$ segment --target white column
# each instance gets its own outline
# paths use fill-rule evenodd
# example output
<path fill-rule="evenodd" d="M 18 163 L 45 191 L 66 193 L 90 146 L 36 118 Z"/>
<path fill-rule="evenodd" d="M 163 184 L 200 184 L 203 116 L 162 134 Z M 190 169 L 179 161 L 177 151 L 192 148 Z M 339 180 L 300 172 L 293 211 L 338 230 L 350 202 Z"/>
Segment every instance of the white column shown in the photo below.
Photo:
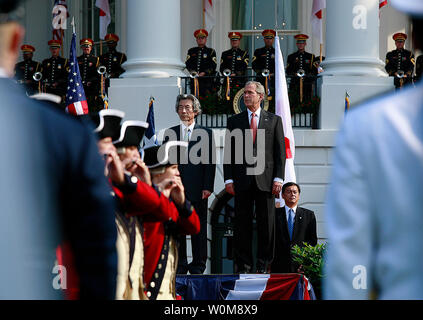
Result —
<path fill-rule="evenodd" d="M 123 66 L 126 71 L 122 76 L 124 78 L 159 78 L 184 75 L 182 71 L 185 66 L 181 59 L 181 41 L 180 0 L 155 0 L 149 1 L 131 0 L 127 0 L 127 52 L 128 60 Z"/>
<path fill-rule="evenodd" d="M 336 75 L 360 75 L 387 76 L 384 70 L 384 64 L 379 57 L 379 0 L 350 0 L 346 1 L 332 0 L 327 0 L 326 22 L 327 38 L 327 42 L 326 47 L 327 57 L 324 63 L 325 74 Z"/>
<path fill-rule="evenodd" d="M 126 0 L 122 5 L 122 9 L 126 10 L 126 40 L 127 48 L 126 52 L 128 60 L 123 66 L 126 71 L 119 79 L 111 79 L 111 84 L 109 90 L 109 108 L 122 110 L 126 113 L 125 120 L 140 120 L 145 121 L 148 111 L 148 103 L 151 96 L 155 98 L 154 108 L 156 132 L 168 127 L 180 123 L 174 106 L 176 97 L 182 90 L 180 77 L 186 76 L 182 71 L 185 66 L 181 58 L 181 35 L 180 0 Z"/>
<path fill-rule="evenodd" d="M 388 77 L 384 69 L 384 62 L 379 59 L 379 0 L 374 0 L 327 0 L 326 17 L 326 60 L 321 64 L 325 71 L 319 76 L 321 103 L 319 118 L 319 127 L 322 129 L 337 130 L 344 116 L 346 91 L 350 95 L 351 107 L 371 97 L 393 89 L 393 79 Z"/>

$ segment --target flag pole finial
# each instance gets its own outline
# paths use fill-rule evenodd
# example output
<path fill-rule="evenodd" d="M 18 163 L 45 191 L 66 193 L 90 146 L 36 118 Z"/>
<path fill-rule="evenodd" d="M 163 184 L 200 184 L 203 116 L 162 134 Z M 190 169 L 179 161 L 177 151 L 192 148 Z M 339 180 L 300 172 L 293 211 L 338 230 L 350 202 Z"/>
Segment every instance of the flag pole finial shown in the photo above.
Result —
<path fill-rule="evenodd" d="M 278 17 L 278 5 L 277 0 L 274 1 L 275 11 L 275 28 L 276 32 L 277 33 L 278 25 L 277 19 Z M 277 37 L 278 35 L 276 34 L 276 35 Z"/>
<path fill-rule="evenodd" d="M 76 33 L 75 24 L 75 18 L 73 15 L 71 24 L 73 29 L 73 33 Z"/>

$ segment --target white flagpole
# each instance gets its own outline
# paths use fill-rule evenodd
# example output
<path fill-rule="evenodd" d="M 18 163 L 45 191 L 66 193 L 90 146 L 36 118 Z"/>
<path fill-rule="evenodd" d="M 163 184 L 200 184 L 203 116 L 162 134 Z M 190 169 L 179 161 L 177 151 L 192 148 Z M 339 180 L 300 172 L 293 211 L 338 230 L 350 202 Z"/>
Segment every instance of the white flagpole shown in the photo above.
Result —
<path fill-rule="evenodd" d="M 285 139 L 286 149 L 288 153 L 285 165 L 285 173 L 284 184 L 288 182 L 296 182 L 296 177 L 294 165 L 295 151 L 295 143 L 291 120 L 291 115 L 285 71 L 284 63 L 282 53 L 280 47 L 279 37 L 276 37 L 275 46 L 275 73 L 276 77 L 275 82 L 275 87 L 276 91 L 275 98 L 275 113 L 282 118 Z M 276 208 L 285 205 L 280 192 L 279 198 L 276 199 Z"/>
<path fill-rule="evenodd" d="M 76 32 L 75 23 L 75 19 L 73 16 L 71 24 L 73 29 L 73 33 L 75 34 Z"/>

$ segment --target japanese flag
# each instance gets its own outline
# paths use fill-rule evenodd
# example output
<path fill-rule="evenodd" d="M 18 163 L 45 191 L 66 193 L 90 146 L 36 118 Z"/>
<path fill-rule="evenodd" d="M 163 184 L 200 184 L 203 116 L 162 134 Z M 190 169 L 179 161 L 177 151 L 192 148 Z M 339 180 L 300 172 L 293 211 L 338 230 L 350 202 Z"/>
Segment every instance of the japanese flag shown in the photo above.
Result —
<path fill-rule="evenodd" d="M 323 42 L 322 18 L 323 10 L 326 6 L 326 0 L 313 0 L 312 12 L 311 19 L 313 34 L 319 38 L 321 45 Z"/>
<path fill-rule="evenodd" d="M 104 39 L 107 33 L 107 29 L 108 27 L 111 22 L 111 18 L 109 2 L 108 0 L 96 0 L 95 6 L 99 8 L 100 10 L 100 26 L 99 31 L 100 35 L 100 39 Z"/>

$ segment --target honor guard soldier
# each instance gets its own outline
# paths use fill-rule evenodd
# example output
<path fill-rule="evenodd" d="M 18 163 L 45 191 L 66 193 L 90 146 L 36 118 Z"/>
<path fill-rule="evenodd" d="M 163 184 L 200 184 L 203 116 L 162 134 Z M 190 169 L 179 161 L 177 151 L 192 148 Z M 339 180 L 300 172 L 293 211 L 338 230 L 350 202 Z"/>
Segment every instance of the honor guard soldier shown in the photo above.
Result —
<path fill-rule="evenodd" d="M 307 99 L 311 98 L 312 92 L 312 85 L 314 78 L 318 73 L 319 62 L 314 55 L 305 51 L 306 42 L 309 37 L 304 34 L 299 34 L 293 37 L 296 39 L 297 52 L 293 53 L 288 56 L 287 63 L 286 72 L 288 76 L 291 76 L 290 87 L 289 85 L 290 91 L 295 90 L 299 90 L 300 78 L 303 78 L 304 84 L 303 93 L 304 91 L 304 97 Z"/>
<path fill-rule="evenodd" d="M 264 40 L 265 46 L 261 48 L 256 49 L 252 61 L 252 67 L 256 74 L 256 79 L 265 86 L 266 94 L 270 95 L 268 94 L 274 91 L 269 89 L 274 87 L 275 81 L 274 77 L 275 67 L 275 50 L 273 46 L 275 35 L 276 37 L 276 30 L 267 29 L 262 32 Z M 268 82 L 270 77 L 270 83 Z"/>
<path fill-rule="evenodd" d="M 100 91 L 100 76 L 97 71 L 100 64 L 99 62 L 99 58 L 92 54 L 93 40 L 88 38 L 80 39 L 80 44 L 83 54 L 78 57 L 78 61 L 81 77 L 85 92 L 90 113 L 91 112 L 97 112 L 103 108 L 103 100 L 99 97 Z"/>
<path fill-rule="evenodd" d="M 32 95 L 38 92 L 38 84 L 33 77 L 35 73 L 41 71 L 41 64 L 37 62 L 32 60 L 35 49 L 33 46 L 25 44 L 21 46 L 21 50 L 23 55 L 23 61 L 16 64 L 15 67 L 15 78 L 17 82 L 24 85 L 28 95 Z"/>
<path fill-rule="evenodd" d="M 407 35 L 404 33 L 395 33 L 393 36 L 393 40 L 395 41 L 396 49 L 387 53 L 386 58 L 386 62 L 385 69 L 387 73 L 391 76 L 395 77 L 394 82 L 396 88 L 400 88 L 404 84 L 411 83 L 414 69 L 415 61 L 413 53 L 411 51 L 404 49 L 405 40 L 407 39 Z"/>
<path fill-rule="evenodd" d="M 43 83 L 45 87 L 45 92 L 57 95 L 62 98 L 62 104 L 65 100 L 69 68 L 68 64 L 68 60 L 60 56 L 61 40 L 50 40 L 48 43 L 49 47 L 52 57 L 43 61 L 42 64 Z"/>
<path fill-rule="evenodd" d="M 421 55 L 417 58 L 416 63 L 416 76 L 415 80 L 416 82 L 421 80 L 421 77 L 423 69 L 423 55 Z"/>
<path fill-rule="evenodd" d="M 106 34 L 105 38 L 108 48 L 108 52 L 100 56 L 100 64 L 106 67 L 109 78 L 119 78 L 120 75 L 126 71 L 122 68 L 122 64 L 128 60 L 125 54 L 117 51 L 116 49 L 119 38 L 116 34 Z"/>
<path fill-rule="evenodd" d="M 227 50 L 222 53 L 220 64 L 220 71 L 222 75 L 229 72 L 231 77 L 245 77 L 247 69 L 249 62 L 249 55 L 247 51 L 240 49 L 240 41 L 242 38 L 242 34 L 238 32 L 229 32 L 228 36 L 231 42 L 231 49 Z M 238 86 L 242 88 L 245 82 L 245 78 L 235 78 L 230 80 L 231 86 Z"/>
<path fill-rule="evenodd" d="M 194 32 L 194 36 L 196 40 L 198 46 L 192 48 L 188 50 L 186 61 L 186 68 L 193 77 L 199 77 L 198 81 L 199 89 L 199 95 L 203 95 L 207 92 L 211 91 L 213 80 L 212 78 L 201 78 L 206 76 L 211 77 L 216 74 L 217 61 L 216 54 L 215 50 L 206 46 L 207 38 L 209 33 L 204 29 L 199 29 Z M 191 86 L 192 94 L 196 90 L 195 85 L 195 81 L 191 81 Z"/>

